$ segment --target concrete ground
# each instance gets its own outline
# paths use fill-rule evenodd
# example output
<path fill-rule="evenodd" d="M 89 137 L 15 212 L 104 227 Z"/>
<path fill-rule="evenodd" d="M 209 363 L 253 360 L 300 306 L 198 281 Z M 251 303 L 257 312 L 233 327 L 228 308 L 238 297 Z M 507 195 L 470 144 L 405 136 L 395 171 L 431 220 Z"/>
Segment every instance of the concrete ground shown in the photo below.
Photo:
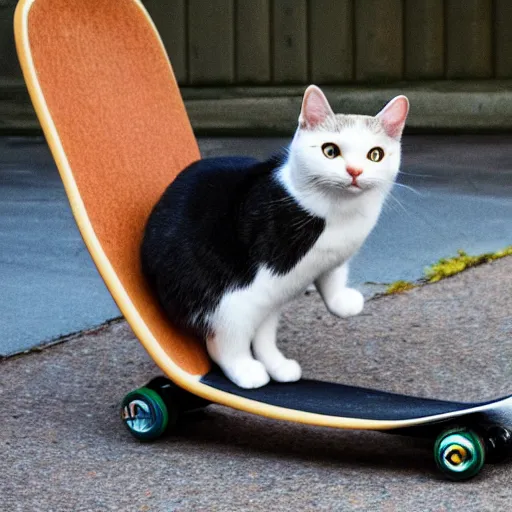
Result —
<path fill-rule="evenodd" d="M 354 262 L 350 281 L 370 295 L 387 283 L 402 279 L 414 280 L 421 277 L 424 267 L 443 257 L 454 255 L 459 248 L 474 254 L 500 249 L 512 242 L 512 138 L 508 135 L 444 135 L 426 136 L 413 135 L 404 137 L 404 156 L 400 183 L 414 189 L 396 186 L 377 227 Z M 14 354 L 65 335 L 94 327 L 120 314 L 97 273 L 76 228 L 62 184 L 43 138 L 2 138 L 0 142 L 0 307 L 0 356 Z M 226 154 L 244 154 L 264 158 L 280 147 L 288 143 L 290 139 L 201 138 L 199 142 L 203 156 Z"/>
<path fill-rule="evenodd" d="M 3 360 L 0 364 L 0 406 L 2 413 L 0 436 L 0 509 L 5 512 L 198 511 L 399 511 L 418 512 L 464 510 L 470 512 L 512 509 L 511 463 L 487 466 L 477 478 L 463 484 L 444 481 L 435 471 L 430 442 L 369 432 L 333 430 L 275 421 L 213 405 L 183 423 L 177 433 L 152 444 L 138 443 L 126 432 L 119 417 L 119 403 L 125 393 L 159 373 L 124 322 L 120 321 L 38 352 Z M 279 336 L 284 352 L 301 360 L 305 376 L 437 398 L 461 400 L 483 400 L 511 393 L 512 375 L 512 257 L 474 268 L 453 278 L 400 295 L 371 299 L 361 316 L 342 321 L 329 315 L 315 292 L 301 298 L 286 310 Z"/>

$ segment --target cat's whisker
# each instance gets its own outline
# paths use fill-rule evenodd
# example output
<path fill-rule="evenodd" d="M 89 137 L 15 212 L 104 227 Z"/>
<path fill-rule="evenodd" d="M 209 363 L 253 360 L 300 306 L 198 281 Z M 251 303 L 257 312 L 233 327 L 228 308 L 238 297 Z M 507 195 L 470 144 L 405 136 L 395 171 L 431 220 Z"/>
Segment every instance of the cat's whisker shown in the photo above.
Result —
<path fill-rule="evenodd" d="M 387 180 L 380 178 L 367 178 L 366 182 L 367 181 L 369 182 L 380 183 L 391 184 L 395 186 L 401 187 L 414 193 L 419 196 L 424 197 L 424 194 L 420 192 L 414 188 L 410 186 L 396 182 L 391 180 Z"/>
<path fill-rule="evenodd" d="M 270 201 L 266 204 L 280 204 L 292 201 L 295 199 L 291 196 L 285 196 L 287 197 L 280 198 L 273 200 Z"/>
<path fill-rule="evenodd" d="M 396 204 L 400 205 L 404 210 L 406 210 L 401 201 L 391 192 L 388 195 L 390 198 L 394 200 Z"/>
<path fill-rule="evenodd" d="M 402 214 L 402 210 L 396 206 L 396 204 L 386 200 L 383 204 L 383 208 L 387 211 L 400 215 Z"/>
<path fill-rule="evenodd" d="M 412 192 L 421 197 L 425 197 L 423 196 L 425 195 L 414 188 L 410 186 L 400 183 L 395 182 L 394 185 L 400 187 L 401 187 Z"/>
<path fill-rule="evenodd" d="M 393 213 L 398 213 L 397 208 L 396 210 L 395 205 L 386 201 L 382 206 L 382 211 L 386 213 L 390 212 Z"/>
<path fill-rule="evenodd" d="M 314 185 L 325 186 L 331 188 L 343 189 L 347 188 L 347 185 L 331 179 L 317 176 L 314 176 L 309 178 L 309 182 Z"/>
<path fill-rule="evenodd" d="M 299 232 L 311 222 L 315 219 L 314 218 L 313 216 L 309 216 L 305 219 L 307 220 L 300 221 L 294 224 L 290 224 L 290 227 L 294 228 L 297 232 Z"/>
<path fill-rule="evenodd" d="M 393 200 L 394 200 L 396 204 L 400 207 L 402 211 L 408 215 L 410 218 L 411 216 L 411 214 L 399 199 L 395 197 L 391 192 L 389 195 L 389 197 Z"/>
<path fill-rule="evenodd" d="M 379 189 L 377 189 L 379 192 L 383 200 L 382 206 L 384 210 L 393 212 L 398 213 L 400 213 L 400 211 L 397 207 L 395 203 L 391 203 L 388 199 L 391 195 L 386 192 L 384 192 Z"/>
<path fill-rule="evenodd" d="M 395 204 L 388 201 L 385 201 L 387 202 L 383 204 L 383 211 L 392 215 L 398 215 L 398 216 L 402 215 L 402 214 L 401 210 L 394 205 Z"/>
<path fill-rule="evenodd" d="M 411 173 L 403 171 L 398 171 L 399 174 L 408 175 L 406 176 L 422 177 L 431 178 L 435 178 L 435 176 L 433 175 L 423 174 Z"/>
<path fill-rule="evenodd" d="M 399 214 L 405 212 L 410 219 L 414 216 L 420 219 L 427 225 L 434 230 L 435 228 L 424 216 L 419 214 L 419 212 L 412 212 L 405 207 L 403 203 L 396 198 L 391 192 L 386 198 L 388 198 L 394 201 L 394 203 L 390 203 L 389 201 L 385 200 L 383 207 L 386 208 L 391 208 L 395 212 Z"/>
<path fill-rule="evenodd" d="M 275 200 L 271 201 L 265 204 L 267 204 L 267 206 L 283 206 L 296 203 L 296 199 L 292 196 L 289 196 Z"/>

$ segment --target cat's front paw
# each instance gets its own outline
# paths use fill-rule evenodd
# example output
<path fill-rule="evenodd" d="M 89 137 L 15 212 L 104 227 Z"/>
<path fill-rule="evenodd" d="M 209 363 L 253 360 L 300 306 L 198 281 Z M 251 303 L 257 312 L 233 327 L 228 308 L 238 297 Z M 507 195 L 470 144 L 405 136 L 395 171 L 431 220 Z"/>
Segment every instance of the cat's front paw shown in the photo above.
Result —
<path fill-rule="evenodd" d="M 364 297 L 359 291 L 352 288 L 344 288 L 331 298 L 327 304 L 329 311 L 333 314 L 339 317 L 344 318 L 357 315 L 362 312 L 364 305 Z"/>
<path fill-rule="evenodd" d="M 271 367 L 267 367 L 267 371 L 274 380 L 280 382 L 293 382 L 298 381 L 301 377 L 302 372 L 300 366 L 297 361 L 290 359 L 283 358 L 277 365 Z"/>
<path fill-rule="evenodd" d="M 270 378 L 263 364 L 258 361 L 250 359 L 245 359 L 222 368 L 224 372 L 229 379 L 240 387 L 247 389 L 259 388 L 265 385 L 269 382 Z"/>

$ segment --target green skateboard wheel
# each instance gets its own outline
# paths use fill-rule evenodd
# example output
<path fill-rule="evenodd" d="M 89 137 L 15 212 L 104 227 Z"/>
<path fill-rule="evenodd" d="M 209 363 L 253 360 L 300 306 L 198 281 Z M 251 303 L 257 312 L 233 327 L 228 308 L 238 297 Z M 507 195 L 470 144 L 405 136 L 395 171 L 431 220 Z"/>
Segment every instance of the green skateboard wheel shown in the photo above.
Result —
<path fill-rule="evenodd" d="M 485 461 L 485 451 L 484 444 L 480 436 L 473 431 L 468 429 L 453 429 L 439 434 L 434 447 L 434 455 L 437 466 L 449 479 L 457 481 L 470 479 L 479 473 Z"/>
<path fill-rule="evenodd" d="M 160 437 L 165 431 L 169 422 L 169 415 L 167 407 L 160 395 L 155 391 L 146 387 L 142 387 L 127 394 L 124 399 L 121 406 L 121 416 L 124 424 L 132 435 L 138 440 L 147 441 L 154 440 Z"/>

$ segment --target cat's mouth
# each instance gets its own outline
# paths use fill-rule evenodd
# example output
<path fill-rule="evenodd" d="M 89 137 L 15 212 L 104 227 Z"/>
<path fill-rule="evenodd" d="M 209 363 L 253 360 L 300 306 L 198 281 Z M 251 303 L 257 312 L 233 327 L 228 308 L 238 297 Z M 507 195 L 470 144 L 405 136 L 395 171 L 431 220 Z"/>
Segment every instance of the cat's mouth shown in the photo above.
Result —
<path fill-rule="evenodd" d="M 353 193 L 362 192 L 363 188 L 357 180 L 357 176 L 353 176 L 352 179 L 351 183 L 345 185 L 343 188 L 348 191 Z"/>
<path fill-rule="evenodd" d="M 347 187 L 345 187 L 345 190 L 347 190 L 352 193 L 358 193 L 363 191 L 362 187 L 356 182 L 357 183 L 352 183 Z"/>

